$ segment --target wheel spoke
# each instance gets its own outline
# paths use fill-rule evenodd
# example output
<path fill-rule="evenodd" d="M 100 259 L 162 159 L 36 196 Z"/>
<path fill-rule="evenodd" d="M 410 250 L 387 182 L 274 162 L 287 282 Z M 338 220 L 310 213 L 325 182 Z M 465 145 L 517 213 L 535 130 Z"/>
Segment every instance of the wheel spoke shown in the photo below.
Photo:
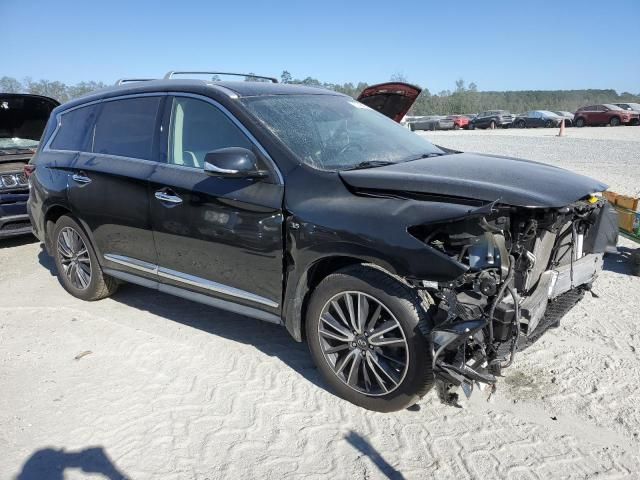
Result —
<path fill-rule="evenodd" d="M 396 387 L 398 383 L 395 373 L 382 359 L 377 359 L 375 355 L 371 355 L 371 360 L 384 374 Z"/>
<path fill-rule="evenodd" d="M 379 327 L 372 332 L 370 334 L 370 339 L 380 336 L 400 326 L 399 325 L 396 321 L 395 321 L 391 320 L 385 322 Z"/>
<path fill-rule="evenodd" d="M 327 348 L 324 352 L 324 353 L 329 354 L 336 353 L 349 348 L 349 344 L 343 343 L 341 344 L 333 347 Z"/>
<path fill-rule="evenodd" d="M 332 328 L 339 333 L 344 337 L 344 341 L 351 341 L 353 337 L 352 332 L 342 326 L 330 313 L 326 312 L 321 318 L 323 322 Z"/>
<path fill-rule="evenodd" d="M 335 310 L 339 317 L 347 328 L 351 329 L 351 327 L 342 309 L 337 301 L 333 300 L 332 299 L 331 304 L 334 310 Z"/>
<path fill-rule="evenodd" d="M 61 254 L 66 257 L 69 258 L 73 256 L 73 254 L 66 244 L 65 243 L 62 237 L 61 236 L 58 240 L 58 249 Z"/>
<path fill-rule="evenodd" d="M 336 364 L 335 372 L 336 374 L 340 374 L 347 364 L 351 361 L 358 355 L 358 351 L 357 350 L 353 350 L 343 357 L 339 364 Z"/>
<path fill-rule="evenodd" d="M 362 357 L 360 354 L 356 353 L 347 377 L 347 384 L 354 386 L 357 384 L 360 368 L 362 361 Z"/>
<path fill-rule="evenodd" d="M 382 309 L 382 305 L 378 303 L 366 327 L 367 332 L 368 331 L 372 331 L 373 330 L 375 325 L 380 317 L 380 314 Z"/>
<path fill-rule="evenodd" d="M 357 294 L 358 306 L 358 327 L 357 331 L 362 334 L 364 331 L 369 313 L 369 303 L 366 296 L 361 294 Z"/>
<path fill-rule="evenodd" d="M 400 338 L 392 337 L 385 337 L 383 338 L 375 338 L 377 339 L 370 338 L 370 344 L 378 347 L 385 346 L 391 346 L 404 345 L 405 343 L 404 339 Z"/>
<path fill-rule="evenodd" d="M 348 292 L 345 295 L 345 304 L 346 302 L 349 317 L 350 323 L 354 331 L 357 331 L 358 329 L 355 316 L 354 309 L 353 301 L 351 296 Z"/>
<path fill-rule="evenodd" d="M 373 362 L 373 358 L 371 355 L 367 355 L 366 360 L 370 370 L 379 386 L 386 393 L 388 392 L 388 388 L 386 386 L 384 381 L 377 372 Z"/>

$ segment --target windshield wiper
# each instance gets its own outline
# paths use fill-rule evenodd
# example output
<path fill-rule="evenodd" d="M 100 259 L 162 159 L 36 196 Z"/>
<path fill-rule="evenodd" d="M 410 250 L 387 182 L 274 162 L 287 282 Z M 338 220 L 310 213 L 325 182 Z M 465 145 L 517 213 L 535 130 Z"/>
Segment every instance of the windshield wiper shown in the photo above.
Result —
<path fill-rule="evenodd" d="M 379 160 L 372 160 L 368 161 L 364 161 L 357 164 L 344 170 L 354 170 L 370 168 L 379 167 L 389 165 L 397 163 L 395 162 Z"/>
<path fill-rule="evenodd" d="M 445 152 L 428 152 L 430 153 L 425 153 L 407 158 L 401 161 L 400 163 L 408 162 L 421 159 L 436 157 L 442 156 L 448 154 Z"/>

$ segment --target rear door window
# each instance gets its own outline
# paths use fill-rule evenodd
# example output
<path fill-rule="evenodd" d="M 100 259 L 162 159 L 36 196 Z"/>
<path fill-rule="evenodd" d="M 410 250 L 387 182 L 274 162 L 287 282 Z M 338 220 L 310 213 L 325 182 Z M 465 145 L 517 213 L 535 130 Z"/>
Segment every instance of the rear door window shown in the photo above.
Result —
<path fill-rule="evenodd" d="M 96 124 L 93 152 L 97 153 L 150 160 L 152 155 L 154 134 L 161 96 L 152 97 L 140 97 L 108 101 L 102 104 L 102 108 Z"/>
<path fill-rule="evenodd" d="M 60 115 L 60 126 L 51 144 L 51 148 L 57 150 L 82 151 L 90 151 L 93 134 L 93 131 L 98 105 L 89 105 L 91 106 L 81 107 Z"/>

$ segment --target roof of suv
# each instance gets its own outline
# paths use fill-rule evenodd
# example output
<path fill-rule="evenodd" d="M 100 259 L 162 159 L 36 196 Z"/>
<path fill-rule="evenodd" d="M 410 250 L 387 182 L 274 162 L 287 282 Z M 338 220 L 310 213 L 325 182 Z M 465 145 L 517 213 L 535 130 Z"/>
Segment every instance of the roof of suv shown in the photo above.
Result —
<path fill-rule="evenodd" d="M 213 81 L 194 79 L 162 79 L 127 83 L 103 89 L 71 101 L 63 105 L 64 109 L 92 101 L 121 95 L 146 93 L 175 91 L 199 93 L 206 93 L 206 90 L 211 89 L 227 96 L 240 97 L 247 97 L 277 95 L 326 95 L 345 96 L 338 92 L 318 87 L 277 83 L 252 81 Z"/>

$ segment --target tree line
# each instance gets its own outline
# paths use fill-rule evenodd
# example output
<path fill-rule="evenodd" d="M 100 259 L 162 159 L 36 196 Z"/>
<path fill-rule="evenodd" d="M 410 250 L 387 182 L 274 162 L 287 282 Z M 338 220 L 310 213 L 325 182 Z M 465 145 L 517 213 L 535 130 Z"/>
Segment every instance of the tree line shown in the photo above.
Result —
<path fill-rule="evenodd" d="M 437 93 L 431 93 L 428 88 L 423 88 L 422 92 L 409 113 L 413 115 L 442 115 L 472 113 L 495 109 L 502 109 L 517 113 L 536 109 L 557 111 L 562 110 L 573 112 L 579 107 L 591 104 L 631 102 L 640 103 L 640 93 L 634 94 L 627 92 L 619 93 L 612 89 L 506 91 L 480 91 L 475 83 L 467 83 L 462 79 L 458 79 L 453 90 L 444 90 Z M 35 81 L 29 77 L 21 81 L 11 77 L 5 76 L 0 78 L 0 92 L 11 93 L 29 93 L 49 96 L 63 103 L 96 90 L 108 87 L 105 83 L 97 81 L 86 81 L 71 85 L 58 81 L 41 80 Z M 296 78 L 286 69 L 280 76 L 281 83 L 297 84 L 333 90 L 355 98 L 370 85 L 366 82 L 353 83 L 349 82 L 343 84 L 324 82 L 312 77 Z M 390 81 L 413 83 L 401 74 L 395 74 L 390 77 Z M 251 77 L 252 73 L 248 73 L 245 81 L 268 81 Z"/>

